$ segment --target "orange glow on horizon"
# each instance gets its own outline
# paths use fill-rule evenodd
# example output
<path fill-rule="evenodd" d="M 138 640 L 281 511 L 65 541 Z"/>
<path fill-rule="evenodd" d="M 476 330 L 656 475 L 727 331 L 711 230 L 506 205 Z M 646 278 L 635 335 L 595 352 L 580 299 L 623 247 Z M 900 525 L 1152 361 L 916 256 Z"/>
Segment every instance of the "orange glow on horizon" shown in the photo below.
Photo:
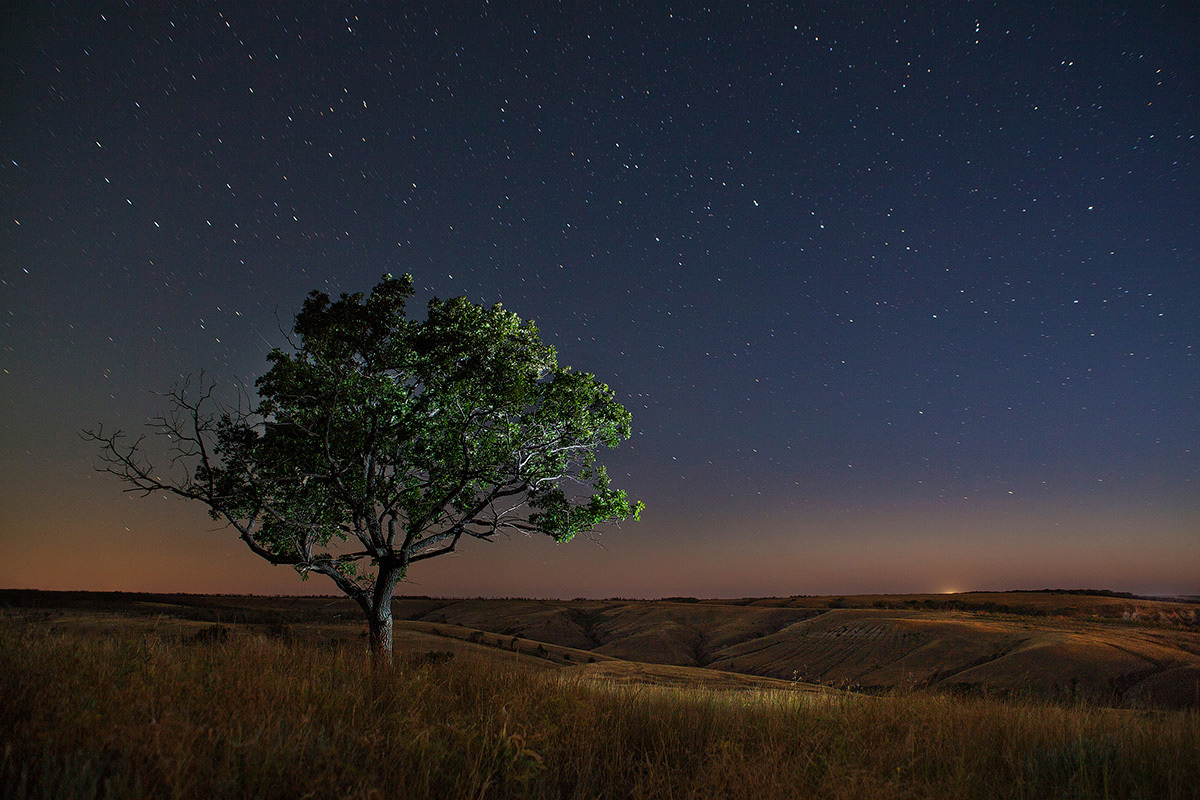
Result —
<path fill-rule="evenodd" d="M 1077 509 L 980 516 L 911 509 L 816 515 L 798 522 L 768 516 L 754 521 L 753 547 L 740 532 L 748 523 L 744 516 L 663 519 L 648 512 L 642 522 L 603 532 L 601 548 L 583 538 L 560 546 L 547 539 L 516 537 L 494 543 L 470 542 L 458 554 L 418 564 L 398 593 L 464 597 L 726 597 L 908 593 L 955 593 L 974 590 L 1092 588 L 1148 594 L 1200 594 L 1200 545 L 1195 537 L 1193 509 L 1145 511 L 1112 508 L 1083 514 Z M 96 510 L 87 524 L 52 511 L 30 520 L 17 532 L 10 518 L 3 520 L 8 557 L 0 567 L 0 587 L 245 594 L 337 594 L 335 586 L 318 576 L 304 582 L 289 568 L 271 566 L 251 554 L 229 529 L 219 529 L 199 511 L 181 503 L 142 499 Z"/>

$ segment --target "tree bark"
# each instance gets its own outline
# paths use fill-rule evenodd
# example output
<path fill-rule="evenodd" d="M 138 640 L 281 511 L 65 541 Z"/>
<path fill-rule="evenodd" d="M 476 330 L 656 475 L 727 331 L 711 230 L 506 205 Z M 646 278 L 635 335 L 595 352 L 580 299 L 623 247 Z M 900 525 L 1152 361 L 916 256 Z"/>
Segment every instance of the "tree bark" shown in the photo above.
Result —
<path fill-rule="evenodd" d="M 370 608 L 368 615 L 370 649 L 373 657 L 379 662 L 391 664 L 393 655 L 393 633 L 392 600 L 395 587 L 404 571 L 396 563 L 381 563 L 373 595 L 370 599 Z"/>
<path fill-rule="evenodd" d="M 391 597 L 383 607 L 376 609 L 374 613 L 368 617 L 370 650 L 374 659 L 381 663 L 390 664 L 393 656 L 393 621 L 391 611 Z"/>

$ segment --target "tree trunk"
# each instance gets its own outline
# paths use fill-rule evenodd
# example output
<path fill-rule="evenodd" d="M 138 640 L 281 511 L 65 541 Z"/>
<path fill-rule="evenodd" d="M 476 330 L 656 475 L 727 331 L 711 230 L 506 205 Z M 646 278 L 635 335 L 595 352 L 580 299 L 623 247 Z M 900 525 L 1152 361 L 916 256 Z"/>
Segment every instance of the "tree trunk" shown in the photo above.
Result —
<path fill-rule="evenodd" d="M 368 617 L 370 651 L 375 660 L 384 663 L 391 663 L 393 652 L 393 625 L 390 596 L 387 603 Z"/>
<path fill-rule="evenodd" d="M 378 662 L 391 664 L 393 654 L 393 634 L 392 599 L 395 587 L 404 571 L 396 565 L 389 563 L 381 563 L 373 595 L 369 600 L 370 609 L 367 615 L 368 619 L 370 647 L 372 655 Z"/>

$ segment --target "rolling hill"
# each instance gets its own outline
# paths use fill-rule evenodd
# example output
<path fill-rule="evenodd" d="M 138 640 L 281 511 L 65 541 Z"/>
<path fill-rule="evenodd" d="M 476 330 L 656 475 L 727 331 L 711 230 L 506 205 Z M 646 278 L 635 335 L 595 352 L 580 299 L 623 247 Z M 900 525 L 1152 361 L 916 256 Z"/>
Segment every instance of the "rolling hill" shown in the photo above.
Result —
<path fill-rule="evenodd" d="M 413 597 L 396 600 L 396 648 L 433 654 L 485 649 L 536 669 L 573 669 L 592 676 L 656 682 L 694 681 L 726 686 L 808 684 L 872 691 L 915 688 L 1066 700 L 1078 698 L 1109 705 L 1200 709 L 1200 605 L 1098 592 L 1012 592 L 947 595 L 763 598 L 731 600 L 459 600 Z M 206 624 L 238 625 L 273 635 L 301 636 L 328 641 L 352 641 L 364 635 L 357 609 L 346 599 L 310 597 L 268 598 L 0 591 L 0 606 L 47 615 L 49 624 L 103 626 L 118 617 L 127 625 L 194 636 Z"/>

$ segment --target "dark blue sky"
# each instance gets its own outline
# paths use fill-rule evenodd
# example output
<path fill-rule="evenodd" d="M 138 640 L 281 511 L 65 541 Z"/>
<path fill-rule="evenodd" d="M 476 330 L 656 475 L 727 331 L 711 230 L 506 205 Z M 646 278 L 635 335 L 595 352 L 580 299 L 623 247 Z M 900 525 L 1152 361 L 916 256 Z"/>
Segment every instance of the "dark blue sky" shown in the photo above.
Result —
<path fill-rule="evenodd" d="M 615 481 L 649 504 L 642 523 L 603 533 L 603 543 L 481 545 L 414 570 L 412 591 L 461 594 L 712 595 L 1075 586 L 1200 594 L 1200 224 L 1198 20 L 1189 4 L 839 3 L 815 9 L 788 4 L 436 4 L 153 4 L 67 3 L 8 7 L 0 59 L 0 284 L 2 393 L 2 586 L 258 591 L 332 590 L 260 564 L 195 508 L 122 496 L 118 482 L 91 473 L 96 454 L 75 432 L 101 421 L 134 430 L 160 406 L 153 395 L 189 373 L 252 383 L 308 290 L 367 291 L 383 272 L 411 272 L 426 296 L 466 295 L 534 318 L 563 361 L 608 381 L 634 414 L 635 438 L 608 458 Z"/>

